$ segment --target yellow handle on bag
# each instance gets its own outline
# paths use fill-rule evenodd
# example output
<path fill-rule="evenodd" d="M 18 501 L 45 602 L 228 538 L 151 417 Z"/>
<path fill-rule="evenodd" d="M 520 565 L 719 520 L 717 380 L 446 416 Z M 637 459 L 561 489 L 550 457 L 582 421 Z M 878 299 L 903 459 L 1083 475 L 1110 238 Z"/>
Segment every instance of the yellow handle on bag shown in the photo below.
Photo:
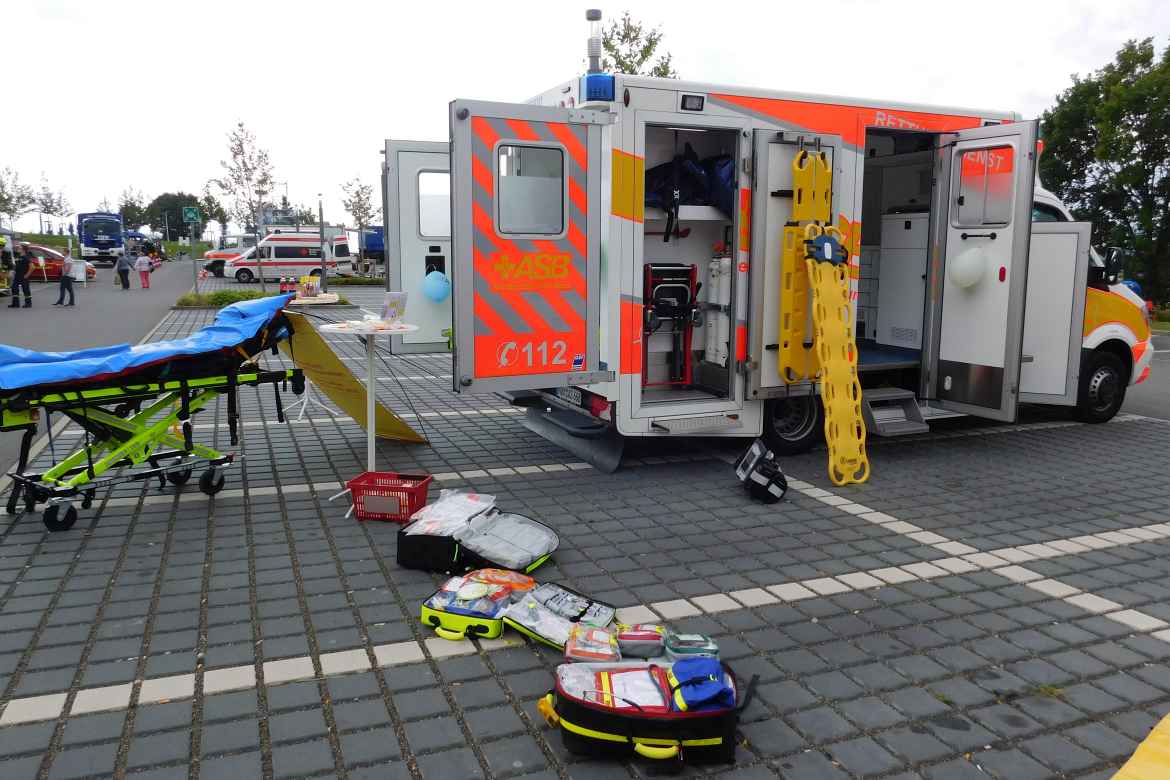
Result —
<path fill-rule="evenodd" d="M 439 637 L 449 641 L 460 641 L 466 638 L 465 632 L 461 631 L 457 631 L 440 626 L 434 627 L 435 632 Z"/>
<path fill-rule="evenodd" d="M 642 743 L 636 743 L 634 749 L 636 753 L 646 758 L 657 760 L 665 760 L 672 759 L 678 756 L 679 750 L 679 745 L 665 746 L 654 746 Z"/>

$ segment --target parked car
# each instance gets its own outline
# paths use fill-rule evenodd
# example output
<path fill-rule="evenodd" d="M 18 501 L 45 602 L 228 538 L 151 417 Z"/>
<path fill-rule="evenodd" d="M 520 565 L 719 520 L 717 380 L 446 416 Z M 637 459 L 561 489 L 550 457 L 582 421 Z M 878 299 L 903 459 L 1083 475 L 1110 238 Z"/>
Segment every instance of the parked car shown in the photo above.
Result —
<path fill-rule="evenodd" d="M 41 245 L 29 244 L 28 247 L 34 257 L 29 273 L 29 281 L 56 281 L 60 278 L 64 255 L 55 249 Z M 79 257 L 74 257 L 73 262 L 86 262 L 86 279 L 95 280 L 97 273 L 96 266 L 87 261 L 82 261 Z"/>

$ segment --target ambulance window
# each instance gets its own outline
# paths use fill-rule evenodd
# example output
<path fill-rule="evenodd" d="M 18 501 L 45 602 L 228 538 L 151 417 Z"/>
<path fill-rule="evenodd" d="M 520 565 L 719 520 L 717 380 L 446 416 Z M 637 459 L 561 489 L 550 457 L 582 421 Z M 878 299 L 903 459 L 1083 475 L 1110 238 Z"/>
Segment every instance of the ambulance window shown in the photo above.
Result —
<path fill-rule="evenodd" d="M 497 166 L 498 196 L 498 228 L 502 234 L 559 235 L 564 231 L 564 194 L 565 178 L 563 150 L 557 148 L 511 145 L 501 145 L 498 150 Z"/>
<path fill-rule="evenodd" d="M 1063 222 L 1067 221 L 1066 217 L 1056 208 L 1047 204 L 1035 202 L 1032 209 L 1032 222 Z"/>
<path fill-rule="evenodd" d="M 1014 179 L 1014 161 L 1013 148 L 1009 146 L 994 147 L 964 150 L 958 162 L 957 193 L 957 223 L 962 226 L 979 226 L 991 224 L 1007 224 L 1010 220 L 1013 197 Z"/>
<path fill-rule="evenodd" d="M 418 174 L 418 196 L 419 234 L 425 238 L 448 238 L 450 234 L 450 174 L 444 171 L 423 171 Z"/>
<path fill-rule="evenodd" d="M 320 259 L 320 247 L 312 247 L 277 246 L 275 249 L 275 259 L 305 259 L 307 258 Z"/>

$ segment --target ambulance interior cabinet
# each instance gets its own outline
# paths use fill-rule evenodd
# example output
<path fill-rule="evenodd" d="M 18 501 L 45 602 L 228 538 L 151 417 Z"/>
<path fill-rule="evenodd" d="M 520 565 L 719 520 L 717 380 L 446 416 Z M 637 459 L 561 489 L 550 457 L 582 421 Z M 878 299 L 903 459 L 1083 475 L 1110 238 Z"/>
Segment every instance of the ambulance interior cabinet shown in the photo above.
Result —
<path fill-rule="evenodd" d="M 885 345 L 921 350 L 927 265 L 929 212 L 906 214 L 888 214 L 882 217 L 879 272 L 877 290 L 876 342 Z"/>

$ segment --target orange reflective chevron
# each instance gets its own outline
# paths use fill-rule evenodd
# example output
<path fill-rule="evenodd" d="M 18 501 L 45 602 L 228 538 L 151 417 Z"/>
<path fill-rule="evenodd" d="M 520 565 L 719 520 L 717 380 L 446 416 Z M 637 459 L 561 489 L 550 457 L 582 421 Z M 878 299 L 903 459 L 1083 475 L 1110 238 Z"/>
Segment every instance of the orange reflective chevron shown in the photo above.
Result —
<path fill-rule="evenodd" d="M 747 188 L 741 188 L 740 193 L 739 216 L 739 243 L 738 250 L 741 252 L 750 252 L 751 214 L 751 190 Z"/>
<path fill-rule="evenodd" d="M 639 299 L 623 296 L 620 305 L 620 373 L 625 374 L 641 374 L 642 368 L 643 306 Z"/>

